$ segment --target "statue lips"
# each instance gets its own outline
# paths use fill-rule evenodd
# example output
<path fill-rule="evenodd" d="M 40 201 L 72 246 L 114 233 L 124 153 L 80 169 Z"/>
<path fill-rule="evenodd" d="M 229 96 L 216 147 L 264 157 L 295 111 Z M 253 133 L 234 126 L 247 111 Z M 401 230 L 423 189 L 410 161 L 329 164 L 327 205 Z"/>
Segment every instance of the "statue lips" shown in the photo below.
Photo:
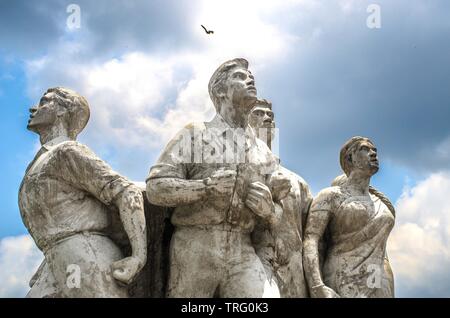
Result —
<path fill-rule="evenodd" d="M 34 116 L 32 115 L 30 115 L 27 123 L 28 125 L 26 126 L 29 126 L 34 118 Z"/>
<path fill-rule="evenodd" d="M 250 86 L 247 86 L 247 89 L 250 91 L 255 91 L 256 93 L 256 87 L 252 85 L 248 85 Z"/>

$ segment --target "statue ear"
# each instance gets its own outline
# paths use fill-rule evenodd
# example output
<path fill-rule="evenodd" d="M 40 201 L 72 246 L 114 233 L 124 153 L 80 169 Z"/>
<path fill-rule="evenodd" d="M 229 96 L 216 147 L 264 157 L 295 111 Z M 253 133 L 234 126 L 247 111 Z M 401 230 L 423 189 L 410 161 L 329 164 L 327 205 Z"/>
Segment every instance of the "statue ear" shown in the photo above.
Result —
<path fill-rule="evenodd" d="M 223 89 L 220 89 L 217 93 L 217 97 L 222 100 L 226 97 L 226 91 L 225 93 Z"/>
<path fill-rule="evenodd" d="M 56 117 L 62 117 L 67 113 L 67 109 L 64 107 L 58 106 L 56 115 L 58 116 Z"/>
<path fill-rule="evenodd" d="M 352 153 L 349 153 L 348 156 L 348 162 L 352 164 L 353 164 L 352 155 Z"/>

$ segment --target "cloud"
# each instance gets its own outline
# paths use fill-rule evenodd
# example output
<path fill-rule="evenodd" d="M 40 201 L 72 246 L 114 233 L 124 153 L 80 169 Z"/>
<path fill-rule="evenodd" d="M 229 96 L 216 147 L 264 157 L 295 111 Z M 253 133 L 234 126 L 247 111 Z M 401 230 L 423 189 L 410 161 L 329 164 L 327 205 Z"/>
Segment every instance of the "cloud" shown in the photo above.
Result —
<path fill-rule="evenodd" d="M 21 2 L 6 11 L 12 17 L 23 17 L 15 22 L 5 17 L 15 28 L 7 28 L 9 43 L 33 43 L 32 49 L 15 47 L 20 56 L 27 50 L 27 70 L 30 95 L 34 100 L 47 86 L 66 85 L 85 93 L 96 110 L 84 138 L 104 154 L 113 154 L 115 147 L 107 136 L 129 139 L 131 147 L 146 137 L 145 146 L 155 149 L 168 138 L 162 131 L 174 129 L 181 124 L 171 117 L 163 118 L 169 113 L 186 121 L 208 118 L 210 113 L 205 111 L 207 79 L 217 65 L 227 59 L 237 56 L 247 57 L 255 74 L 260 96 L 272 100 L 281 134 L 280 145 L 281 156 L 285 165 L 298 172 L 318 190 L 326 186 L 340 170 L 336 159 L 341 145 L 352 135 L 365 135 L 372 138 L 380 150 L 381 161 L 388 160 L 394 165 L 410 168 L 422 177 L 429 173 L 449 168 L 448 143 L 450 132 L 447 120 L 450 116 L 450 91 L 446 88 L 449 81 L 450 65 L 447 61 L 450 53 L 450 42 L 446 41 L 450 33 L 450 28 L 445 15 L 450 9 L 450 2 L 443 0 L 427 2 L 415 0 L 379 1 L 383 26 L 375 31 L 366 27 L 367 8 L 373 1 L 338 0 L 327 2 L 317 0 L 265 1 L 170 1 L 162 3 L 133 0 L 126 3 L 100 0 L 94 3 L 90 1 L 77 1 L 81 9 L 82 22 L 80 30 L 70 31 L 65 28 L 65 3 L 54 2 L 38 5 Z M 121 145 L 122 158 L 112 158 L 120 169 L 136 178 L 144 173 L 134 165 L 126 166 L 126 158 L 136 152 L 135 159 L 151 162 L 158 156 L 152 151 L 143 152 Z M 177 102 L 180 94 L 192 96 L 191 112 L 185 112 Z M 101 148 L 99 138 L 94 137 L 94 130 L 104 133 L 106 141 Z M 200 23 L 214 30 L 214 35 L 208 36 L 201 30 Z M 105 84 L 89 82 L 95 71 Z M 125 104 L 119 108 L 130 112 L 116 111 L 119 98 Z M 147 77 L 136 64 L 139 56 Z M 99 109 L 106 109 L 106 102 L 111 112 L 107 114 Z M 130 94 L 121 94 L 128 87 Z M 154 74 L 165 69 L 164 74 Z M 46 13 L 51 19 L 43 19 Z M 126 123 L 126 129 L 119 130 Z"/>
<path fill-rule="evenodd" d="M 29 235 L 2 238 L 0 241 L 0 280 L 2 283 L 0 286 L 0 298 L 11 297 L 24 297 L 27 293 L 29 289 L 28 283 L 32 276 L 35 272 L 43 259 L 43 255 L 36 246 Z"/>
<path fill-rule="evenodd" d="M 398 296 L 407 297 L 450 297 L 450 279 L 448 273 L 450 266 L 450 206 L 448 201 L 450 197 L 450 173 L 443 172 L 432 175 L 412 188 L 406 188 L 396 204 L 397 216 L 397 221 L 388 243 L 388 250 L 396 281 L 396 288 Z"/>
<path fill-rule="evenodd" d="M 209 2 L 202 3 L 202 10 L 190 11 L 195 25 L 185 26 L 184 31 L 195 40 L 185 48 L 182 43 L 175 49 L 162 52 L 158 50 L 145 51 L 147 41 L 153 41 L 146 37 L 141 37 L 142 44 L 138 50 L 130 50 L 112 58 L 101 49 L 96 55 L 92 53 L 92 40 L 102 33 L 93 21 L 93 15 L 98 14 L 98 8 L 89 9 L 80 4 L 82 11 L 89 16 L 82 32 L 87 41 L 61 37 L 47 54 L 27 61 L 26 70 L 29 96 L 36 102 L 47 87 L 66 86 L 74 89 L 86 96 L 91 106 L 91 120 L 81 139 L 104 157 L 120 172 L 135 180 L 144 180 L 149 168 L 167 141 L 180 129 L 192 121 L 206 121 L 212 118 L 214 111 L 207 89 L 208 80 L 216 67 L 225 60 L 243 55 L 249 59 L 252 71 L 256 72 L 281 59 L 289 52 L 290 45 L 298 40 L 294 35 L 281 32 L 277 26 L 264 21 L 264 13 L 273 10 L 288 10 L 287 4 L 279 5 L 266 0 L 260 8 L 250 10 L 254 2 L 243 4 L 237 1 L 218 2 L 212 7 Z M 199 26 L 202 22 L 215 30 L 214 37 L 208 37 Z M 112 20 L 119 7 L 116 2 L 111 8 Z M 111 40 L 110 50 L 118 49 L 117 40 Z M 293 1 L 291 5 L 305 4 L 309 1 Z M 121 14 L 132 16 L 127 6 Z M 110 36 L 121 37 L 124 33 L 114 32 Z M 230 26 L 229 19 L 233 15 L 234 23 Z M 150 29 L 150 33 L 158 31 Z"/>

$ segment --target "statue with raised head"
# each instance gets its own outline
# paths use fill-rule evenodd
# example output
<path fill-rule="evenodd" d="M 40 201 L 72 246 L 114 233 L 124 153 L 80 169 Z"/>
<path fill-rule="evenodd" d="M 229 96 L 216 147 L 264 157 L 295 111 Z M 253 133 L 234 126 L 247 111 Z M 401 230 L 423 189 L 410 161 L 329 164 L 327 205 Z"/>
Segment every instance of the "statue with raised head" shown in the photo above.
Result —
<path fill-rule="evenodd" d="M 304 265 L 311 296 L 328 298 L 335 297 L 356 298 L 354 297 L 369 298 L 394 297 L 394 284 L 392 271 L 386 253 L 386 242 L 395 222 L 395 211 L 391 202 L 380 192 L 370 186 L 370 179 L 379 169 L 376 146 L 367 138 L 361 137 L 354 137 L 345 143 L 340 152 L 340 163 L 345 175 L 335 179 L 332 187 L 322 190 L 313 201 L 308 215 L 304 243 Z M 320 241 L 324 241 L 326 248 L 323 253 L 319 252 Z"/>

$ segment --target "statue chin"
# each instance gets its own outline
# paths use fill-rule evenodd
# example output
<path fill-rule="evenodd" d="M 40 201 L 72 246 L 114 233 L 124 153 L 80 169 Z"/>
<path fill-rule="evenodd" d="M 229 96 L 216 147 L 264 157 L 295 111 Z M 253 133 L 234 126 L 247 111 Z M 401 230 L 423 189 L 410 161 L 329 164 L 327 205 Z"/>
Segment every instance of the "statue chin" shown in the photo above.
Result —
<path fill-rule="evenodd" d="M 377 165 L 371 165 L 371 173 L 372 175 L 376 174 L 379 170 L 379 166 Z"/>

